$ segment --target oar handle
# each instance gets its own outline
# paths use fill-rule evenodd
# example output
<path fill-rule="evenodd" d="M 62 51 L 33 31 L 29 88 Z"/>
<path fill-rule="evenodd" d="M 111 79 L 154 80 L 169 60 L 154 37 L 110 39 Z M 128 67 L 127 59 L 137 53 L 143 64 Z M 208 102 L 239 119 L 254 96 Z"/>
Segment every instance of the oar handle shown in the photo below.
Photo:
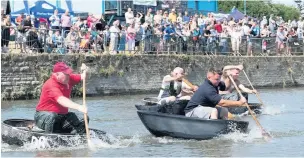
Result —
<path fill-rule="evenodd" d="M 87 115 L 88 114 L 84 113 L 84 117 L 85 125 L 86 133 L 88 142 L 89 144 L 90 138 L 90 134 L 88 126 L 88 120 Z M 83 106 L 86 107 L 86 74 L 85 77 L 83 79 Z M 86 73 L 86 71 L 83 72 Z"/>
<path fill-rule="evenodd" d="M 255 89 L 252 84 L 250 80 L 249 81 L 249 77 L 248 77 L 246 72 L 245 71 L 244 69 L 243 72 L 248 81 L 251 86 L 252 89 L 254 90 Z M 260 97 L 258 92 L 255 94 L 262 105 L 264 105 L 264 104 Z"/>
<path fill-rule="evenodd" d="M 271 136 L 267 133 L 269 132 L 266 132 L 255 116 L 253 112 L 250 108 L 248 104 L 249 103 L 245 103 L 245 104 L 247 107 L 251 115 L 260 129 L 261 129 L 263 134 L 268 134 L 266 135 Z M 240 91 L 235 82 L 231 76 L 230 74 L 229 76 L 228 74 L 229 78 L 233 84 L 237 91 L 240 96 L 243 97 L 242 93 Z"/>
<path fill-rule="evenodd" d="M 191 82 L 184 78 L 181 80 L 184 82 L 193 89 L 195 87 Z"/>

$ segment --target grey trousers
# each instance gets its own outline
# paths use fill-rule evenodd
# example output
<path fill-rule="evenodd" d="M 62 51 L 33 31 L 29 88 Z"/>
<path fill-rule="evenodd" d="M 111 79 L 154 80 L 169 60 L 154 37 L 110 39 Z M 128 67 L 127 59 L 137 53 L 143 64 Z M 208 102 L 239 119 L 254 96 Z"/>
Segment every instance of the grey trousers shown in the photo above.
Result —
<path fill-rule="evenodd" d="M 218 107 L 218 106 L 213 108 L 211 107 L 207 107 L 199 105 L 200 106 L 198 106 L 185 114 L 186 117 L 195 117 L 207 119 L 210 119 L 210 116 L 213 109 L 216 108 L 218 111 L 218 119 L 225 119 L 225 116 L 229 115 L 228 114 L 228 109 L 224 107 Z"/>
<path fill-rule="evenodd" d="M 85 133 L 85 123 L 83 117 L 79 116 L 72 112 L 68 112 L 67 114 L 58 114 L 53 112 L 41 111 L 36 111 L 34 118 L 37 127 L 41 128 L 41 129 L 45 130 L 46 133 L 66 133 L 77 134 L 75 133 L 81 134 Z M 89 117 L 88 120 L 89 122 Z"/>

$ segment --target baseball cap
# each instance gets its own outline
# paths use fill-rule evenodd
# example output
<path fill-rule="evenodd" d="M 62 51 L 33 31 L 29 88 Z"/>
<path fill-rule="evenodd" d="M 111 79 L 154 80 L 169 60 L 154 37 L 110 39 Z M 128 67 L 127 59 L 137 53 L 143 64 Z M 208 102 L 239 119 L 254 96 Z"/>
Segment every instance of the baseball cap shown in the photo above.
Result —
<path fill-rule="evenodd" d="M 73 72 L 73 70 L 63 62 L 58 62 L 54 65 L 53 70 L 54 73 L 58 72 L 62 72 L 69 75 Z"/>

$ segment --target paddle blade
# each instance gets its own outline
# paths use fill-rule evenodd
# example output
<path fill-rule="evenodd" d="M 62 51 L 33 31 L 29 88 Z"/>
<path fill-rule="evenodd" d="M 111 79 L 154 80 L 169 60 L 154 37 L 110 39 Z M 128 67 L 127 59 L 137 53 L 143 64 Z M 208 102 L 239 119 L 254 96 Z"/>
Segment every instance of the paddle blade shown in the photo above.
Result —
<path fill-rule="evenodd" d="M 263 129 L 262 135 L 266 141 L 270 141 L 272 137 L 269 133 L 264 130 Z"/>
<path fill-rule="evenodd" d="M 94 144 L 93 143 L 89 138 L 87 141 L 89 149 L 94 150 L 95 148 Z"/>

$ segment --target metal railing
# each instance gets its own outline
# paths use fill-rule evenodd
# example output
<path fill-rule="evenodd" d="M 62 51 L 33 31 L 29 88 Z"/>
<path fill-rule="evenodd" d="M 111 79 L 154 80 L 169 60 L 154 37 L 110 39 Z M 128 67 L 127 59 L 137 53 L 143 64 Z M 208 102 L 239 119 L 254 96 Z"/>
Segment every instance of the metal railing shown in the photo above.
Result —
<path fill-rule="evenodd" d="M 209 37 L 175 34 L 170 36 L 158 35 L 150 33 L 141 34 L 137 33 L 134 39 L 131 40 L 127 38 L 128 34 L 124 31 L 120 33 L 112 33 L 108 31 L 98 31 L 94 30 L 88 31 L 76 30 L 64 31 L 60 30 L 42 29 L 22 28 L 11 27 L 7 28 L 1 28 L 1 49 L 7 49 L 12 52 L 31 53 L 42 53 L 42 52 L 63 54 L 70 53 L 92 53 L 107 54 L 128 53 L 137 54 L 141 53 L 146 54 L 175 54 L 198 55 L 219 55 L 252 56 L 286 55 L 303 55 L 304 51 L 304 44 L 303 39 L 293 38 L 287 39 L 281 43 L 276 42 L 276 37 L 256 38 L 243 36 L 242 38 L 236 39 L 229 37 L 221 37 L 215 36 Z"/>

